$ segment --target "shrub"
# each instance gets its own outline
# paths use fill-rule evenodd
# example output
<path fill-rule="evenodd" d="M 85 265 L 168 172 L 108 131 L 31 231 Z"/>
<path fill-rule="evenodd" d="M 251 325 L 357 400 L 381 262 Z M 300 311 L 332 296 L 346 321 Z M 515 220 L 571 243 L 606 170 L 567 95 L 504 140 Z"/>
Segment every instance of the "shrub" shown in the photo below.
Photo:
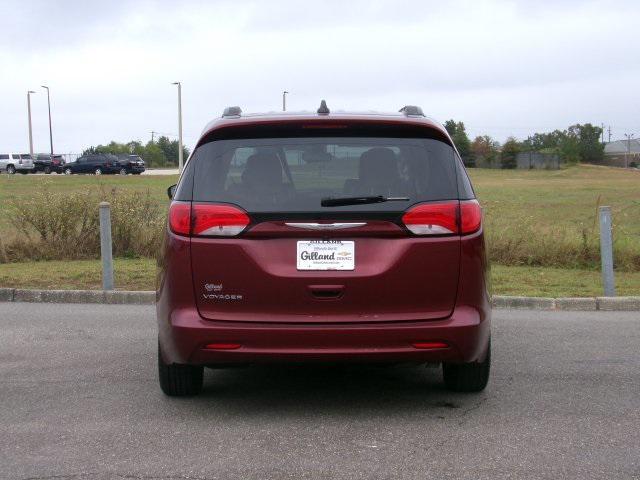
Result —
<path fill-rule="evenodd" d="M 9 220 L 16 230 L 16 236 L 4 244 L 4 255 L 0 256 L 0 261 L 98 258 L 100 254 L 98 204 L 102 201 L 108 201 L 111 205 L 111 212 L 113 251 L 114 256 L 136 257 L 141 256 L 154 256 L 159 247 L 164 215 L 155 201 L 146 193 L 99 189 L 67 194 L 53 193 L 46 187 L 29 199 L 9 202 L 8 208 Z"/>

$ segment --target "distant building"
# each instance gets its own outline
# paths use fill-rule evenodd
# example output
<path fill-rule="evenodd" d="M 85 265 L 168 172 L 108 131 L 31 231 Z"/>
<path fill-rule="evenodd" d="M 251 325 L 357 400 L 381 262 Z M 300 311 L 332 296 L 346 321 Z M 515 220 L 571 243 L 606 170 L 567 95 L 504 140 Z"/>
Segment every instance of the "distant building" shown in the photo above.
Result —
<path fill-rule="evenodd" d="M 629 140 L 619 140 L 610 142 L 606 144 L 605 143 L 603 164 L 611 166 L 623 167 L 640 165 L 640 140 L 636 139 Z"/>

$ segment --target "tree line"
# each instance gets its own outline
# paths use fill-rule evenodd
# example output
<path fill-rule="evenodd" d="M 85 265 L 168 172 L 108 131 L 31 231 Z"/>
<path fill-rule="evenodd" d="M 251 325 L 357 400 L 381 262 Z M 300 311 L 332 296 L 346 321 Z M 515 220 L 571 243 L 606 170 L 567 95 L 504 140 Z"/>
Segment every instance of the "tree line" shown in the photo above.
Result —
<path fill-rule="evenodd" d="M 525 140 L 520 141 L 513 137 L 509 137 L 502 145 L 488 135 L 478 136 L 472 141 L 469 139 L 463 122 L 448 120 L 444 125 L 455 144 L 465 165 L 472 168 L 481 163 L 502 168 L 517 168 L 516 156 L 521 152 L 536 152 L 557 155 L 561 161 L 570 164 L 575 164 L 579 162 L 592 163 L 597 163 L 603 160 L 604 152 L 604 145 L 600 140 L 602 133 L 602 129 L 589 123 L 573 125 L 564 130 L 555 130 L 549 133 L 536 133 Z"/>
<path fill-rule="evenodd" d="M 159 167 L 178 166 L 179 141 L 175 140 L 171 140 L 165 136 L 161 136 L 155 141 L 150 141 L 144 145 L 139 141 L 131 141 L 127 143 L 121 143 L 113 141 L 106 145 L 91 146 L 83 151 L 83 155 L 86 154 L 133 154 L 138 155 L 144 160 L 147 167 Z M 189 154 L 189 149 L 183 145 L 183 156 L 186 161 Z"/>

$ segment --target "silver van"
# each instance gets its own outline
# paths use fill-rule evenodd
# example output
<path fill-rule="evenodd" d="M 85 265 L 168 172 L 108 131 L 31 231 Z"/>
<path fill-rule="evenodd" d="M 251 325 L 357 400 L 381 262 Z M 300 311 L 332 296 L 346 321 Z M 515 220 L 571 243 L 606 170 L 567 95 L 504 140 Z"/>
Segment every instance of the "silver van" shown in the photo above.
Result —
<path fill-rule="evenodd" d="M 34 162 L 29 154 L 0 154 L 0 171 L 5 171 L 9 174 L 15 174 L 16 172 L 24 174 L 34 171 Z"/>

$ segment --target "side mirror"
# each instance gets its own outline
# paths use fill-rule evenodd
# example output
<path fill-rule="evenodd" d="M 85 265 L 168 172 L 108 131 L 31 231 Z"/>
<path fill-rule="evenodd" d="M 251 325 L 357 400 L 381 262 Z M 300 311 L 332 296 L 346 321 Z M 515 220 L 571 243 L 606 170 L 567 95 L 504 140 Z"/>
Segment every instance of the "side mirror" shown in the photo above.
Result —
<path fill-rule="evenodd" d="M 168 187 L 167 192 L 169 199 L 173 199 L 177 186 L 177 184 L 175 184 Z"/>

